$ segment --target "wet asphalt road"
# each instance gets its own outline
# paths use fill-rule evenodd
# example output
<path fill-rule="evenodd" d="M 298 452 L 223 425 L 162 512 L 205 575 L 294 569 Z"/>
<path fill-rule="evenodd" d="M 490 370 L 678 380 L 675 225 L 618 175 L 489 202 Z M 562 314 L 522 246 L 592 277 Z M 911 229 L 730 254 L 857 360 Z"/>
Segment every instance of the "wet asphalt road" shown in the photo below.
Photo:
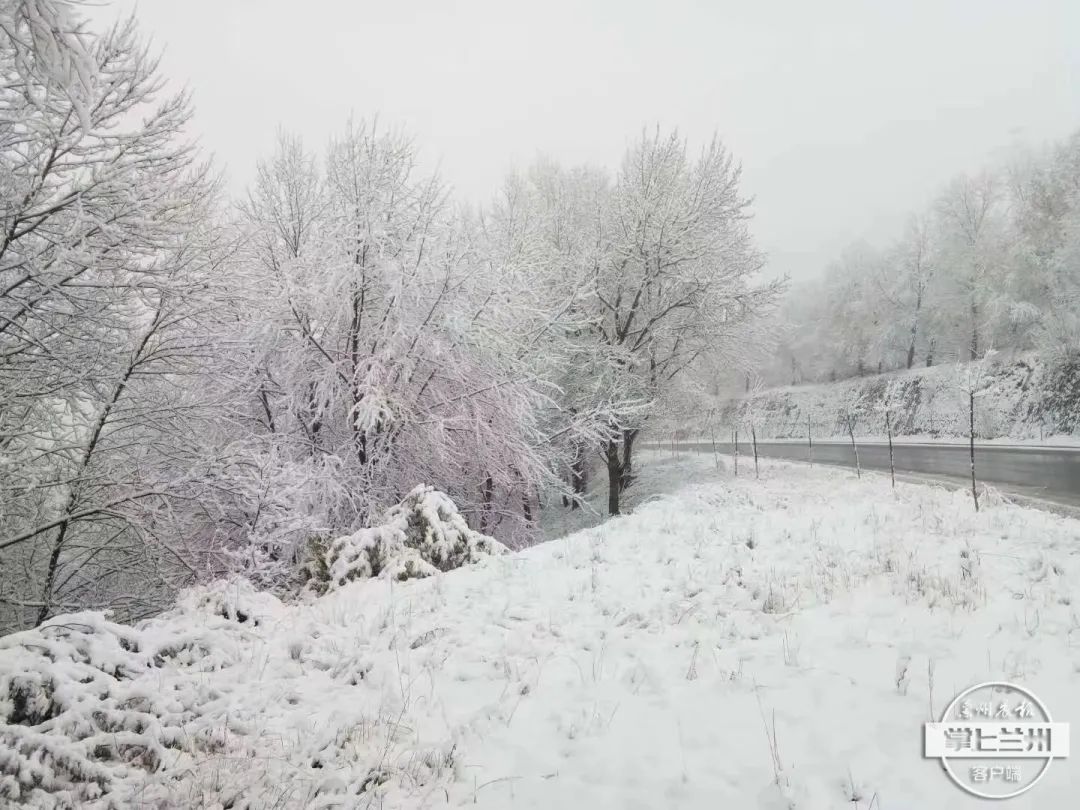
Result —
<path fill-rule="evenodd" d="M 1049 501 L 1075 509 L 1080 508 L 1080 447 L 1030 447 L 976 443 L 976 473 L 978 480 L 992 485 L 1005 492 Z M 910 473 L 959 485 L 970 484 L 969 447 L 965 444 L 898 443 L 893 446 L 897 474 Z M 837 441 L 813 442 L 813 462 L 855 467 L 854 454 L 850 443 Z M 759 456 L 809 462 L 808 446 L 803 442 L 758 442 Z M 859 461 L 863 469 L 889 470 L 889 451 L 886 443 L 858 444 Z M 707 442 L 679 443 L 679 449 L 712 453 L 713 445 Z M 752 465 L 752 446 L 740 441 L 739 450 L 741 463 Z M 731 443 L 717 443 L 718 452 L 731 455 L 733 448 Z"/>

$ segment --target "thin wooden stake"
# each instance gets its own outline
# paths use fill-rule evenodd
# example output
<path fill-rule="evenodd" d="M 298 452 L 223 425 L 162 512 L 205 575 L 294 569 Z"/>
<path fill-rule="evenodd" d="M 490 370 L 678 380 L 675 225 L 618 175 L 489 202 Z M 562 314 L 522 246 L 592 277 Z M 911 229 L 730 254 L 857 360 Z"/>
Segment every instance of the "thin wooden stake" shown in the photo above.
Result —
<path fill-rule="evenodd" d="M 752 422 L 751 427 L 755 468 L 755 478 L 759 478 L 758 455 L 756 436 L 756 430 L 754 425 Z"/>

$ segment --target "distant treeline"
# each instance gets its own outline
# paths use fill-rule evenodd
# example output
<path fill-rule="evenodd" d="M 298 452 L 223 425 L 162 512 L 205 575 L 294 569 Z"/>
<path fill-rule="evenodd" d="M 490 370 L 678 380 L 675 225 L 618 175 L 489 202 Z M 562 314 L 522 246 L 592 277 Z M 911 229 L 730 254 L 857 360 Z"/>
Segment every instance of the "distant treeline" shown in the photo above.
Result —
<path fill-rule="evenodd" d="M 1055 145 L 1018 154 L 1002 165 L 973 176 L 961 175 L 949 182 L 926 209 L 911 216 L 906 227 L 891 245 L 881 249 L 863 243 L 850 246 L 828 269 L 821 280 L 792 288 L 783 309 L 784 338 L 774 361 L 763 373 L 770 385 L 834 380 L 886 371 L 982 358 L 989 349 L 1037 350 L 1046 358 L 1075 358 L 1080 352 L 1080 131 Z"/>
<path fill-rule="evenodd" d="M 736 424 L 748 435 L 752 424 L 759 438 L 805 438 L 809 430 L 816 438 L 847 436 L 847 418 L 851 415 L 856 436 L 885 436 L 885 409 L 889 410 L 894 435 L 946 437 L 962 437 L 968 434 L 968 406 L 965 382 L 975 372 L 979 377 L 976 413 L 976 439 L 1039 439 L 1080 433 L 1080 362 L 1043 359 L 1030 353 L 1007 359 L 1000 355 L 974 364 L 936 366 L 899 373 L 869 376 L 830 384 L 792 386 L 760 391 L 726 402 L 709 416 L 697 420 L 687 432 L 701 437 L 712 429 L 725 437 Z"/>

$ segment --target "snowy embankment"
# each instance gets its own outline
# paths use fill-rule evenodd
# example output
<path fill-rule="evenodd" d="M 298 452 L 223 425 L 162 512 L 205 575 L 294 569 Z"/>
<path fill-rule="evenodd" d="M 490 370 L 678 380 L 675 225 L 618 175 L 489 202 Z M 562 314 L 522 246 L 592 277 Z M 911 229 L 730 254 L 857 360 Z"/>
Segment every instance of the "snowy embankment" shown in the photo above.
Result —
<path fill-rule="evenodd" d="M 354 582 L 304 605 L 287 605 L 238 583 L 190 594 L 173 612 L 134 629 L 109 626 L 92 614 L 56 618 L 40 631 L 0 639 L 0 677 L 41 653 L 60 661 L 73 707 L 62 717 L 34 717 L 37 753 L 21 767 L 40 768 L 40 785 L 55 791 L 62 761 L 75 770 L 63 777 L 105 797 L 78 806 L 280 807 L 709 808 L 881 809 L 982 807 L 951 784 L 936 761 L 921 759 L 921 726 L 969 685 L 992 679 L 1012 680 L 1033 689 L 1059 721 L 1080 720 L 1080 523 L 991 500 L 977 515 L 965 493 L 910 484 L 890 490 L 887 478 L 764 461 L 760 480 L 714 472 L 710 457 L 644 455 L 643 487 L 660 475 L 699 482 L 641 504 L 633 513 L 518 554 L 488 558 L 465 569 L 402 584 L 384 579 Z M 1080 758 L 1056 762 L 1043 781 L 1009 808 L 1071 808 L 1080 779 Z M 0 726 L 0 790 L 22 790 L 25 806 L 48 806 L 46 793 L 13 785 L 10 727 Z M 95 756 L 95 748 L 110 745 L 130 760 L 126 765 Z M 48 707 L 23 700 L 22 718 Z"/>
<path fill-rule="evenodd" d="M 683 434 L 709 438 L 711 430 L 718 440 L 729 440 L 732 427 L 737 424 L 748 439 L 752 423 L 759 439 L 795 439 L 805 441 L 809 429 L 815 440 L 848 438 L 848 414 L 856 437 L 886 437 L 884 406 L 888 400 L 894 437 L 909 436 L 918 441 L 968 437 L 970 420 L 965 386 L 977 378 L 975 429 L 977 439 L 1021 443 L 1071 444 L 1080 438 L 1080 366 L 1047 362 L 1032 353 L 1012 358 L 1001 357 L 960 365 L 943 365 L 825 383 L 789 386 L 765 390 L 725 402 L 713 416 L 702 415 L 683 426 Z"/>

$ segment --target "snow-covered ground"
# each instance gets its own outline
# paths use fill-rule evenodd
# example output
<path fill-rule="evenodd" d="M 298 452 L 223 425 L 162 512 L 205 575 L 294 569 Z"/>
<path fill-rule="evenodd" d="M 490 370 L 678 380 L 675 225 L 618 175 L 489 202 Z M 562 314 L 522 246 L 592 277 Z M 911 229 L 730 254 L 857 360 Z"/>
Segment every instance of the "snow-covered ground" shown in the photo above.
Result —
<path fill-rule="evenodd" d="M 951 784 L 938 762 L 921 758 L 921 728 L 964 688 L 986 680 L 1007 679 L 1033 689 L 1060 722 L 1080 718 L 1080 522 L 991 500 L 977 515 L 964 492 L 902 483 L 893 492 L 886 477 L 763 460 L 760 480 L 716 470 L 709 455 L 645 453 L 637 493 L 667 492 L 642 501 L 632 513 L 517 554 L 490 558 L 466 569 L 420 581 L 359 581 L 305 605 L 288 606 L 239 584 L 192 594 L 172 613 L 147 624 L 125 645 L 100 645 L 84 659 L 131 665 L 127 700 L 157 701 L 159 724 L 180 729 L 153 775 L 135 767 L 109 771 L 117 806 L 425 808 L 727 808 L 884 810 L 983 807 Z M 1080 758 L 1059 761 L 1033 790 L 1006 805 L 1012 808 L 1073 808 L 1080 783 Z M 23 635 L 0 639 L 0 674 L 29 659 Z M 58 617 L 53 635 L 78 632 L 97 618 Z M 75 757 L 78 744 L 51 745 Z"/>

